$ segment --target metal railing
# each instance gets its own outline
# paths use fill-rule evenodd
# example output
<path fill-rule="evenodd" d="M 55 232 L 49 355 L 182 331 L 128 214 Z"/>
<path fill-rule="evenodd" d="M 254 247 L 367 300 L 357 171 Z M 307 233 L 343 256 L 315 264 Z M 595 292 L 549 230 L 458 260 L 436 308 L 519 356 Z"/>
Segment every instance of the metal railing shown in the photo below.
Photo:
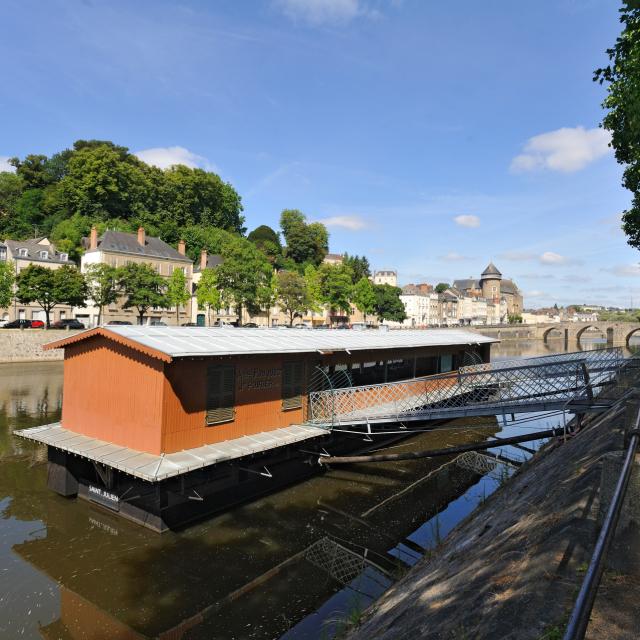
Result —
<path fill-rule="evenodd" d="M 582 640 L 585 635 L 601 578 L 604 568 L 604 560 L 613 540 L 631 475 L 637 449 L 640 442 L 640 411 L 638 411 L 630 434 L 630 438 L 621 472 L 615 487 L 614 492 L 595 546 L 594 551 L 568 623 L 563 640 Z"/>
<path fill-rule="evenodd" d="M 593 402 L 594 392 L 614 378 L 624 360 L 621 348 L 614 348 L 529 359 L 468 366 L 454 372 L 396 382 L 318 391 L 309 393 L 308 414 L 310 423 L 329 427 L 344 424 L 366 424 L 396 420 L 441 418 L 459 413 L 462 408 L 470 414 L 474 411 L 514 412 L 581 401 L 586 405 Z"/>

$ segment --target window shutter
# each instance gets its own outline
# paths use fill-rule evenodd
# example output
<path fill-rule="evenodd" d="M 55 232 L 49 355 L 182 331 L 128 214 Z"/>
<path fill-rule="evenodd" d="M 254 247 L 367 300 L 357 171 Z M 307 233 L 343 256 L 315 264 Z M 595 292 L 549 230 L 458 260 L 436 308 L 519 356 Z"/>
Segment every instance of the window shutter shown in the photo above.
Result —
<path fill-rule="evenodd" d="M 235 414 L 235 369 L 231 366 L 211 366 L 207 368 L 206 423 L 207 426 L 217 424 L 234 420 Z"/>
<path fill-rule="evenodd" d="M 303 360 L 299 362 L 292 362 L 284 363 L 282 375 L 282 407 L 284 410 L 302 408 L 302 396 L 304 392 L 304 378 L 305 364 Z"/>

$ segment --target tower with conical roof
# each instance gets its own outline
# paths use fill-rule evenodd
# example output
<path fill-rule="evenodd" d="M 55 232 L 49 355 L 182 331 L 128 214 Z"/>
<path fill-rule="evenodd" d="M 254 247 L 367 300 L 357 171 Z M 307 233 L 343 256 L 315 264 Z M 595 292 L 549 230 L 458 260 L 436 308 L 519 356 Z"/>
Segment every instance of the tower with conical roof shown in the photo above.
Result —
<path fill-rule="evenodd" d="M 501 273 L 491 261 L 481 275 L 480 282 L 482 292 L 482 296 L 487 300 L 495 303 L 499 303 L 501 294 L 500 289 L 502 277 Z"/>

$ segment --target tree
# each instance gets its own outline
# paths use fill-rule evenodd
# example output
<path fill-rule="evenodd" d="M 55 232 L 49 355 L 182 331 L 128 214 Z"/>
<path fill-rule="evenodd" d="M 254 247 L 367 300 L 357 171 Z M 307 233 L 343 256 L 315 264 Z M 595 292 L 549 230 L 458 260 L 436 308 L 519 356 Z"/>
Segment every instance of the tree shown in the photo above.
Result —
<path fill-rule="evenodd" d="M 350 268 L 343 264 L 334 265 L 328 264 L 324 264 L 319 268 L 320 284 L 320 288 L 322 301 L 328 304 L 332 310 L 344 311 L 347 315 L 351 307 L 350 302 L 353 288 L 352 281 L 352 273 Z"/>
<path fill-rule="evenodd" d="M 101 323 L 104 307 L 117 301 L 119 292 L 118 281 L 118 273 L 116 269 L 110 265 L 103 263 L 90 264 L 87 270 L 86 279 L 88 290 L 88 294 L 90 298 L 98 308 L 98 325 Z"/>
<path fill-rule="evenodd" d="M 353 283 L 355 284 L 363 278 L 369 278 L 371 275 L 370 267 L 368 259 L 364 256 L 361 257 L 356 255 L 352 256 L 345 254 L 343 261 L 343 263 L 350 267 L 353 273 Z"/>
<path fill-rule="evenodd" d="M 10 305 L 13 298 L 13 288 L 15 281 L 15 272 L 14 263 L 7 261 L 0 261 L 0 308 L 8 308 Z"/>
<path fill-rule="evenodd" d="M 328 233 L 325 226 L 320 223 L 307 224 L 305 215 L 298 210 L 284 210 L 281 215 L 280 224 L 286 243 L 286 255 L 299 265 L 313 264 L 315 267 L 321 264 L 328 251 Z"/>
<path fill-rule="evenodd" d="M 403 322 L 407 317 L 404 305 L 400 299 L 402 289 L 386 284 L 374 285 L 374 289 L 376 300 L 375 311 L 379 321 L 388 320 L 399 322 Z"/>
<path fill-rule="evenodd" d="M 274 271 L 269 279 L 264 281 L 258 286 L 257 295 L 257 304 L 260 310 L 265 312 L 267 316 L 267 325 L 270 325 L 270 310 L 277 300 L 277 272 Z"/>
<path fill-rule="evenodd" d="M 358 310 L 363 314 L 365 323 L 366 323 L 367 315 L 374 312 L 376 307 L 377 298 L 372 284 L 367 277 L 363 277 L 354 285 L 353 289 L 352 300 Z"/>
<path fill-rule="evenodd" d="M 319 271 L 312 265 L 307 265 L 305 269 L 304 274 L 307 290 L 307 301 L 308 307 L 311 311 L 316 312 L 321 311 L 322 296 L 321 281 Z"/>
<path fill-rule="evenodd" d="M 123 306 L 125 308 L 137 308 L 139 325 L 143 324 L 144 316 L 149 308 L 156 307 L 167 307 L 167 301 L 165 293 L 166 287 L 166 282 L 151 266 L 145 263 L 131 263 L 118 269 L 118 285 L 122 292 L 127 298 Z"/>
<path fill-rule="evenodd" d="M 255 244 L 257 248 L 261 250 L 266 255 L 270 262 L 275 268 L 280 268 L 283 255 L 283 251 L 280 239 L 279 234 L 270 227 L 266 225 L 261 225 L 252 231 L 247 237 L 248 240 Z"/>
<path fill-rule="evenodd" d="M 179 325 L 179 314 L 180 306 L 184 305 L 190 300 L 190 294 L 187 288 L 187 281 L 184 272 L 181 268 L 175 268 L 169 279 L 167 284 L 166 297 L 169 304 L 176 307 L 176 324 Z"/>
<path fill-rule="evenodd" d="M 201 272 L 201 276 L 196 288 L 196 294 L 198 306 L 207 310 L 207 326 L 210 326 L 210 313 L 212 308 L 218 311 L 221 306 L 221 298 L 216 275 L 216 269 L 205 268 Z"/>
<path fill-rule="evenodd" d="M 37 265 L 29 265 L 18 274 L 16 296 L 20 302 L 27 304 L 35 301 L 44 311 L 46 316 L 46 327 L 50 328 L 50 312 L 56 306 L 62 304 L 85 307 L 88 294 L 87 286 L 84 276 L 75 267 L 64 265 L 57 269 L 50 269 Z"/>
<path fill-rule="evenodd" d="M 28 154 L 23 161 L 16 157 L 10 158 L 8 163 L 15 167 L 17 175 L 23 179 L 26 189 L 41 189 L 53 182 L 53 178 L 51 174 L 47 169 L 47 165 L 48 159 L 46 155 L 36 154 Z"/>
<path fill-rule="evenodd" d="M 223 301 L 235 307 L 239 323 L 242 323 L 242 310 L 247 307 L 250 312 L 260 310 L 259 295 L 260 288 L 268 285 L 272 272 L 272 268 L 265 256 L 254 245 L 244 238 L 231 236 L 222 246 L 223 263 L 216 268 L 218 282 Z"/>
<path fill-rule="evenodd" d="M 438 293 L 442 293 L 451 287 L 448 283 L 438 283 L 435 288 L 435 292 Z"/>
<path fill-rule="evenodd" d="M 612 133 L 611 142 L 618 162 L 626 166 L 623 175 L 623 186 L 633 194 L 631 207 L 622 213 L 622 229 L 628 237 L 628 244 L 636 248 L 640 248 L 640 120 L 637 115 L 640 111 L 640 3 L 636 0 L 623 0 L 619 19 L 624 27 L 613 48 L 606 50 L 611 64 L 594 72 L 594 80 L 601 83 L 607 83 L 607 95 L 602 106 L 608 111 L 603 120 L 602 126 Z"/>
<path fill-rule="evenodd" d="M 24 190 L 24 182 L 22 178 L 13 173 L 7 172 L 0 172 L 0 238 L 6 238 L 7 236 L 18 237 L 12 233 L 11 229 L 15 222 L 15 205 Z"/>
<path fill-rule="evenodd" d="M 307 289 L 307 284 L 304 277 L 295 272 L 283 271 L 277 274 L 277 294 L 279 305 L 289 316 L 289 326 L 293 326 L 293 320 L 296 313 L 302 313 L 307 310 L 308 306 Z"/>

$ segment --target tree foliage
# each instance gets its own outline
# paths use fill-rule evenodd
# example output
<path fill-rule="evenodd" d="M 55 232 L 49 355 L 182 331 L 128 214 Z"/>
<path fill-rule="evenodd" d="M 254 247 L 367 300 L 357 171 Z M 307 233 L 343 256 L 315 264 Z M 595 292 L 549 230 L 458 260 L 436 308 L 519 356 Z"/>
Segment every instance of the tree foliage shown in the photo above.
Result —
<path fill-rule="evenodd" d="M 261 225 L 248 234 L 247 239 L 255 244 L 268 258 L 270 262 L 276 269 L 282 267 L 283 251 L 280 239 L 279 234 L 270 227 L 266 225 Z"/>
<path fill-rule="evenodd" d="M 407 317 L 404 305 L 400 299 L 402 291 L 399 287 L 394 287 L 387 284 L 374 285 L 374 290 L 376 298 L 375 312 L 379 321 L 388 320 L 399 322 L 403 322 Z"/>
<path fill-rule="evenodd" d="M 18 274 L 16 296 L 19 301 L 26 304 L 36 302 L 45 312 L 47 329 L 50 325 L 50 311 L 56 306 L 61 304 L 84 307 L 88 296 L 87 284 L 83 275 L 75 267 L 64 265 L 57 269 L 51 269 L 36 265 L 29 265 Z"/>
<path fill-rule="evenodd" d="M 441 282 L 436 285 L 435 289 L 434 289 L 436 293 L 442 293 L 451 287 L 448 283 L 443 283 Z"/>
<path fill-rule="evenodd" d="M 351 307 L 350 303 L 353 289 L 352 279 L 353 278 L 351 269 L 346 265 L 342 264 L 334 265 L 325 263 L 321 265 L 319 272 L 321 300 L 328 305 L 333 310 L 341 311 L 348 313 Z"/>
<path fill-rule="evenodd" d="M 170 306 L 175 306 L 176 310 L 176 325 L 180 324 L 179 320 L 180 306 L 185 306 L 190 299 L 190 293 L 187 288 L 187 280 L 184 271 L 180 268 L 175 268 L 173 272 L 168 280 L 166 290 L 166 295 L 167 301 Z"/>
<path fill-rule="evenodd" d="M 285 256 L 291 259 L 297 265 L 311 264 L 317 266 L 321 264 L 328 251 L 328 233 L 326 227 L 320 223 L 307 223 L 305 214 L 298 210 L 284 210 L 281 215 L 280 224 L 286 244 Z"/>
<path fill-rule="evenodd" d="M 127 297 L 123 305 L 124 309 L 133 308 L 137 310 L 139 324 L 143 325 L 144 317 L 149 308 L 157 307 L 162 308 L 167 307 L 166 288 L 166 281 L 149 265 L 145 263 L 132 263 L 118 269 L 118 284 L 121 292 Z"/>
<path fill-rule="evenodd" d="M 218 311 L 221 307 L 221 298 L 215 269 L 206 268 L 201 271 L 200 279 L 197 284 L 196 291 L 197 302 L 199 307 L 207 310 L 207 325 L 210 326 L 210 319 L 211 309 Z"/>
<path fill-rule="evenodd" d="M 620 20 L 623 26 L 622 32 L 613 47 L 607 51 L 610 61 L 608 66 L 595 71 L 594 80 L 607 84 L 607 95 L 602 106 L 608 110 L 601 125 L 612 133 L 612 143 L 617 161 L 626 166 L 623 175 L 623 186 L 633 194 L 631 207 L 622 214 L 622 227 L 628 238 L 628 243 L 635 248 L 640 248 L 640 60 L 640 3 L 636 0 L 623 0 L 620 12 Z"/>
<path fill-rule="evenodd" d="M 40 236 L 55 233 L 57 242 L 66 242 L 65 250 L 76 257 L 80 254 L 81 231 L 94 224 L 105 223 L 111 228 L 133 232 L 142 224 L 150 235 L 156 235 L 171 243 L 176 243 L 180 238 L 182 230 L 190 226 L 221 229 L 237 234 L 244 233 L 241 198 L 231 185 L 212 172 L 180 165 L 163 170 L 143 162 L 124 147 L 100 140 L 78 140 L 73 147 L 49 157 L 33 154 L 11 160 L 17 173 L 0 172 L 0 237 L 25 238 L 34 236 L 34 226 Z"/>
<path fill-rule="evenodd" d="M 99 310 L 97 323 L 100 325 L 104 307 L 117 302 L 119 292 L 118 281 L 118 274 L 117 269 L 105 263 L 96 263 L 89 265 L 85 276 L 87 284 L 89 298 L 92 300 Z"/>
<path fill-rule="evenodd" d="M 305 312 L 309 306 L 307 284 L 305 278 L 296 272 L 287 271 L 283 271 L 277 274 L 277 298 L 280 306 L 289 316 L 289 325 L 293 327 L 293 320 L 296 314 L 301 314 Z"/>
<path fill-rule="evenodd" d="M 353 281 L 354 285 L 359 282 L 363 278 L 369 278 L 371 275 L 370 265 L 366 256 L 360 256 L 356 255 L 352 256 L 345 254 L 343 263 L 350 267 L 353 273 Z"/>
<path fill-rule="evenodd" d="M 366 322 L 367 315 L 375 312 L 377 299 L 375 294 L 374 287 L 371 282 L 367 277 L 363 277 L 353 286 L 352 300 L 358 310 L 363 314 L 365 322 Z"/>
<path fill-rule="evenodd" d="M 13 288 L 15 281 L 15 268 L 13 263 L 8 261 L 0 261 L 0 308 L 5 308 L 9 307 L 13 298 Z"/>

